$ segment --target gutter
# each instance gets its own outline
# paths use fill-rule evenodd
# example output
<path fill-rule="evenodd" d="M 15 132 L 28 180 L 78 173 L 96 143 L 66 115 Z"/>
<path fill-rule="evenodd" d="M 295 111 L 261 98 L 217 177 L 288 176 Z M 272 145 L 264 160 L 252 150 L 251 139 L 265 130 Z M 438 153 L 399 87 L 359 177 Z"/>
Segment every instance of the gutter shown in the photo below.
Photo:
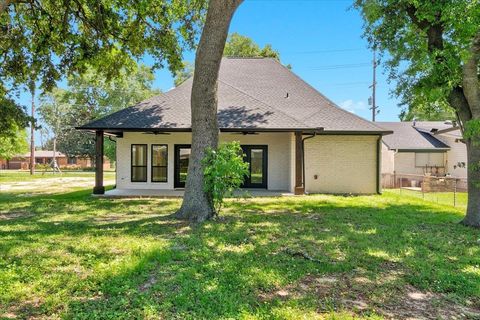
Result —
<path fill-rule="evenodd" d="M 302 184 L 305 194 L 305 180 L 306 182 L 305 175 L 306 177 L 305 170 L 305 140 L 311 139 L 311 138 L 315 137 L 317 133 L 315 132 L 314 131 L 311 135 L 304 138 L 302 138 Z"/>

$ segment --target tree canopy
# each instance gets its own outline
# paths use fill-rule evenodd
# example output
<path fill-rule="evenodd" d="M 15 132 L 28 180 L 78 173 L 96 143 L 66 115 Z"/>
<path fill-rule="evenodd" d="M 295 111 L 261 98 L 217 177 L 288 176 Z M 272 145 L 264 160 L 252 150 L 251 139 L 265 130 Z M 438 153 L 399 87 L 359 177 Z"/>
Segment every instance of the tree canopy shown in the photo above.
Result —
<path fill-rule="evenodd" d="M 277 51 L 272 48 L 271 44 L 267 44 L 262 48 L 250 38 L 246 36 L 241 35 L 238 33 L 232 33 L 229 37 L 226 43 L 223 55 L 229 57 L 270 57 L 280 61 L 280 55 Z"/>
<path fill-rule="evenodd" d="M 30 83 L 39 83 L 43 91 L 49 91 L 65 75 L 85 72 L 89 67 L 97 70 L 108 79 L 119 75 L 119 71 L 129 66 L 133 60 L 137 60 L 147 54 L 154 60 L 153 67 L 158 68 L 167 66 L 173 72 L 182 67 L 182 50 L 194 48 L 198 32 L 202 24 L 206 6 L 206 0 L 185 0 L 157 1 L 148 0 L 128 1 L 101 0 L 97 1 L 79 0 L 72 1 L 54 0 L 31 1 L 9 0 L 0 0 L 0 79 L 0 134 L 28 124 L 28 119 L 23 108 L 16 103 L 14 97 Z"/>
<path fill-rule="evenodd" d="M 469 194 L 467 214 L 462 223 L 472 226 L 480 227 L 480 78 L 480 1 L 462 0 L 420 1 L 412 0 L 356 0 L 355 5 L 362 13 L 365 23 L 365 36 L 373 47 L 390 54 L 384 56 L 391 78 L 397 82 L 396 93 L 410 109 L 425 113 L 435 107 L 440 108 L 448 106 L 458 119 L 463 130 L 468 156 L 468 182 Z"/>
<path fill-rule="evenodd" d="M 278 51 L 274 49 L 271 44 L 267 44 L 262 48 L 249 37 L 235 33 L 229 34 L 229 36 L 225 45 L 223 56 L 228 57 L 269 57 L 280 61 L 280 55 Z M 194 65 L 187 61 L 183 61 L 183 68 L 175 73 L 174 80 L 175 87 L 177 86 L 192 76 L 194 72 Z"/>
<path fill-rule="evenodd" d="M 90 68 L 83 74 L 76 73 L 68 78 L 68 87 L 64 89 L 56 88 L 50 92 L 43 95 L 39 109 L 43 122 L 48 125 L 58 142 L 58 150 L 70 156 L 82 156 L 93 157 L 95 153 L 93 136 L 77 131 L 75 127 L 130 106 L 150 97 L 159 94 L 159 90 L 153 89 L 154 76 L 150 68 L 142 65 L 138 67 L 136 64 L 119 70 L 120 76 L 109 80 L 103 75 Z M 111 161 L 115 159 L 114 145 L 111 141 L 106 139 L 105 152 Z"/>
<path fill-rule="evenodd" d="M 23 128 L 18 128 L 12 131 L 9 136 L 0 136 L 0 158 L 10 160 L 13 156 L 27 152 L 28 150 L 27 131 Z"/>

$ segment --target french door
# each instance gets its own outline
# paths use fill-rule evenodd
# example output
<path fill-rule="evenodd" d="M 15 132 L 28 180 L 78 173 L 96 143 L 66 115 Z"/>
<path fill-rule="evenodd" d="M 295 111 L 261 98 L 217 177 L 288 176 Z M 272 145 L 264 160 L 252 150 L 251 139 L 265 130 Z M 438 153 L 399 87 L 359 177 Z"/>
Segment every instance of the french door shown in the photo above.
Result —
<path fill-rule="evenodd" d="M 175 145 L 174 164 L 174 188 L 184 188 L 187 176 L 188 166 L 191 153 L 191 145 Z"/>
<path fill-rule="evenodd" d="M 241 145 L 244 155 L 244 161 L 249 164 L 249 175 L 245 179 L 242 188 L 267 188 L 267 155 L 268 149 L 266 145 Z M 186 180 L 191 151 L 191 145 L 175 145 L 174 164 L 174 188 L 184 188 Z"/>
<path fill-rule="evenodd" d="M 249 176 L 246 177 L 242 186 L 244 188 L 267 188 L 267 163 L 268 165 L 267 157 L 267 153 L 268 149 L 266 145 L 241 145 L 244 155 L 244 161 L 249 164 Z"/>

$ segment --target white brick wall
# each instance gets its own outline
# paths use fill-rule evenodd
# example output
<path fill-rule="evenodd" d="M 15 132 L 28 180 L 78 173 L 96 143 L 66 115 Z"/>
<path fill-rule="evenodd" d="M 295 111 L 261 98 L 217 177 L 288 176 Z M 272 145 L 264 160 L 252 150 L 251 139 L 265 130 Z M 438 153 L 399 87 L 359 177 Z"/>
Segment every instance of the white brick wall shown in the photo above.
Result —
<path fill-rule="evenodd" d="M 122 189 L 174 189 L 174 148 L 175 144 L 191 144 L 191 133 L 175 133 L 160 135 L 147 134 L 141 133 L 125 132 L 123 138 L 117 139 L 117 188 Z M 290 171 L 291 163 L 291 133 L 262 133 L 255 135 L 244 135 L 236 133 L 220 133 L 220 142 L 235 141 L 240 141 L 241 144 L 264 145 L 268 145 L 268 165 L 267 182 L 269 190 L 291 190 L 291 175 Z M 168 182 L 164 183 L 152 183 L 150 166 L 151 156 L 151 144 L 168 144 Z M 148 144 L 147 159 L 147 182 L 131 182 L 131 144 Z"/>
<path fill-rule="evenodd" d="M 306 141 L 305 159 L 306 167 L 306 191 L 312 193 L 376 193 L 376 150 L 377 136 L 321 135 Z M 117 139 L 117 189 L 173 189 L 174 175 L 174 144 L 191 144 L 191 133 L 173 133 L 166 135 L 159 135 L 125 132 L 123 138 Z M 245 135 L 234 133 L 220 133 L 220 142 L 237 140 L 242 144 L 249 144 L 268 145 L 268 190 L 288 190 L 293 192 L 294 184 L 295 145 L 293 133 L 260 133 L 256 135 Z M 168 183 L 152 183 L 150 166 L 151 156 L 151 144 L 168 144 Z M 147 182 L 131 182 L 130 171 L 131 144 L 148 144 L 147 165 Z M 314 179 L 314 174 L 318 174 L 318 179 Z"/>
<path fill-rule="evenodd" d="M 376 165 L 377 157 L 377 136 L 320 135 L 305 141 L 305 156 L 306 192 L 313 193 L 343 193 L 372 194 L 377 192 L 377 169 Z"/>

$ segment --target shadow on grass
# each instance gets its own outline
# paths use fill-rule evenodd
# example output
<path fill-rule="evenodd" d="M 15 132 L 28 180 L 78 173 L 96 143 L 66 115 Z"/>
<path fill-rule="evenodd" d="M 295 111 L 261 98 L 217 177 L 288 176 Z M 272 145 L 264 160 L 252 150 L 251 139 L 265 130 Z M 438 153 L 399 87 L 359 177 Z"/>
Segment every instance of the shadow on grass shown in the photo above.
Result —
<path fill-rule="evenodd" d="M 40 304 L 38 308 L 16 309 L 20 315 L 49 315 L 59 313 L 66 318 L 139 318 L 163 316 L 169 318 L 235 318 L 242 314 L 270 318 L 285 308 L 307 312 L 326 311 L 339 305 L 338 301 L 327 303 L 324 296 L 312 290 L 276 295 L 279 290 L 313 277 L 335 276 L 339 278 L 360 275 L 378 282 L 375 286 L 365 285 L 361 293 L 374 303 L 395 304 L 405 286 L 410 285 L 419 289 L 449 294 L 455 299 L 469 299 L 480 294 L 480 278 L 474 267 L 480 263 L 476 231 L 459 226 L 456 222 L 460 219 L 458 212 L 426 204 L 398 202 L 378 196 L 354 198 L 320 197 L 255 199 L 229 202 L 221 220 L 193 227 L 168 215 L 181 203 L 176 200 L 124 200 L 96 199 L 89 196 L 89 191 L 79 191 L 66 194 L 31 198 L 16 197 L 7 203 L 0 202 L 0 212 L 5 216 L 17 212 L 28 212 L 29 216 L 0 221 L 0 250 L 7 265 L 13 261 L 18 268 L 45 268 L 40 272 L 50 272 L 49 265 L 42 262 L 54 258 L 60 249 L 81 260 L 80 266 L 91 271 L 87 276 L 68 273 L 77 283 L 53 283 L 49 289 L 52 295 L 67 291 L 61 301 Z M 17 254 L 19 246 L 29 246 L 32 241 L 36 242 L 32 250 L 42 249 L 36 260 Z M 9 305 L 21 305 L 23 301 L 11 297 Z M 31 283 L 43 283 L 38 279 L 32 278 Z M 137 243 L 139 248 L 131 249 L 131 244 Z M 61 256 L 66 265 L 71 261 Z M 393 275 L 390 281 L 381 281 Z"/>

